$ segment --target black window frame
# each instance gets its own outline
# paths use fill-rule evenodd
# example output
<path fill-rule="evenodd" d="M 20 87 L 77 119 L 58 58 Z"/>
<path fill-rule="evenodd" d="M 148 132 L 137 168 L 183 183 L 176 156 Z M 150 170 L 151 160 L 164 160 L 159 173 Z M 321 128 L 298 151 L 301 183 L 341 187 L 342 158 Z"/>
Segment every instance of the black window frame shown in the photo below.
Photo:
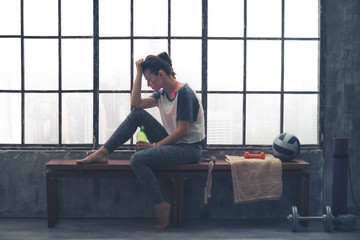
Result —
<path fill-rule="evenodd" d="M 246 145 L 246 96 L 252 94 L 280 94 L 280 132 L 283 132 L 284 106 L 284 96 L 287 94 L 316 94 L 318 98 L 318 144 L 314 144 L 302 145 L 302 147 L 309 148 L 322 148 L 323 122 L 324 109 L 323 74 L 323 39 L 322 22 L 323 15 L 320 10 L 322 5 L 322 0 L 319 0 L 319 29 L 320 33 L 318 38 L 288 38 L 284 37 L 284 8 L 286 0 L 281 0 L 282 4 L 282 16 L 281 37 L 275 38 L 269 38 L 247 37 L 247 0 L 244 0 L 244 28 L 243 37 L 208 37 L 208 0 L 202 0 L 202 35 L 197 37 L 187 36 L 171 36 L 171 0 L 168 0 L 168 32 L 167 36 L 134 36 L 134 26 L 133 22 L 134 12 L 134 0 L 130 0 L 130 36 L 122 37 L 103 37 L 99 36 L 99 0 L 93 0 L 93 36 L 62 36 L 61 27 L 61 0 L 58 0 L 58 36 L 24 36 L 24 0 L 20 0 L 21 20 L 21 30 L 20 35 L 0 35 L 0 38 L 19 38 L 21 42 L 21 90 L 4 90 L 0 89 L 0 93 L 21 93 L 21 144 L 0 144 L 0 150 L 21 149 L 45 149 L 49 150 L 60 149 L 96 149 L 100 146 L 99 141 L 99 96 L 103 93 L 125 93 L 130 94 L 133 83 L 134 75 L 134 61 L 133 57 L 134 49 L 134 40 L 143 39 L 163 39 L 168 41 L 168 51 L 171 56 L 171 41 L 175 39 L 194 40 L 192 39 L 201 40 L 202 48 L 201 91 L 198 91 L 201 97 L 204 108 L 205 120 L 205 128 L 207 133 L 207 112 L 208 94 L 241 94 L 243 98 L 243 107 L 242 132 L 243 143 L 239 145 L 224 145 L 216 144 L 208 145 L 205 138 L 204 147 L 208 149 L 263 149 L 270 148 L 270 145 Z M 207 81 L 208 45 L 208 40 L 242 40 L 244 44 L 244 78 L 242 91 L 208 91 Z M 318 41 L 320 46 L 319 53 L 319 87 L 318 91 L 284 91 L 284 42 L 293 40 L 308 41 Z M 247 40 L 271 41 L 276 40 L 281 42 L 281 91 L 246 91 L 246 60 Z M 25 90 L 24 53 L 24 39 L 57 39 L 59 44 L 58 52 L 59 76 L 59 86 L 58 90 Z M 59 139 L 58 144 L 25 144 L 25 93 L 54 93 L 58 94 L 58 123 Z M 93 39 L 93 89 L 89 90 L 62 90 L 62 39 Z M 92 144 L 62 144 L 62 93 L 93 93 L 93 140 Z M 99 47 L 101 39 L 125 39 L 130 40 L 130 54 L 129 59 L 131 63 L 130 76 L 130 90 L 99 90 Z M 131 144 L 120 147 L 117 149 L 132 149 L 133 141 L 131 139 Z M 153 91 L 143 91 L 141 92 L 148 93 Z"/>

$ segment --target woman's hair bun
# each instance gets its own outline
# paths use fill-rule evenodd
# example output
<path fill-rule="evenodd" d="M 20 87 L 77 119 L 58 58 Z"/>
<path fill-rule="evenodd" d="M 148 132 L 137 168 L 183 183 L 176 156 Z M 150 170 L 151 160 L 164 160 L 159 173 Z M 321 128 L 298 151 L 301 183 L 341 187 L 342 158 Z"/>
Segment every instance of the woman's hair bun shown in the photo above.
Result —
<path fill-rule="evenodd" d="M 159 70 L 161 69 L 165 71 L 168 74 L 174 77 L 174 79 L 176 74 L 174 71 L 172 67 L 172 61 L 170 57 L 166 52 L 163 52 L 157 55 L 149 55 L 147 56 L 142 64 L 143 71 L 147 70 L 145 69 L 150 69 L 153 74 L 158 74 Z"/>
<path fill-rule="evenodd" d="M 167 52 L 163 52 L 159 54 L 158 53 L 158 57 L 165 61 L 172 67 L 172 61 L 170 57 Z"/>

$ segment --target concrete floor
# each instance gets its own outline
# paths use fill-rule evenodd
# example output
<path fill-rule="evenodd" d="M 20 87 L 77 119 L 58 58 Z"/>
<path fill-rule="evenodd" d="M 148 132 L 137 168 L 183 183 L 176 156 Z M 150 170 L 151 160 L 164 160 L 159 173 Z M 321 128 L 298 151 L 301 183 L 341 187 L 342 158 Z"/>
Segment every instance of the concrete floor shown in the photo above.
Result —
<path fill-rule="evenodd" d="M 360 240 L 360 231 L 359 222 L 357 223 L 356 230 L 351 232 L 339 232 L 333 231 L 330 233 L 324 232 L 323 226 L 321 222 L 310 222 L 309 228 L 299 227 L 298 232 L 294 233 L 290 231 L 288 223 L 284 220 L 186 220 L 185 228 L 169 228 L 165 230 L 157 230 L 152 228 L 156 221 L 152 219 L 143 220 L 137 219 L 128 220 L 124 219 L 61 219 L 54 228 L 47 228 L 47 223 L 46 219 L 0 219 L 0 240 L 9 240 L 47 240 L 58 239 L 62 240 L 89 239 L 102 239 L 107 240 L 124 239 L 137 240 L 146 239 L 150 240 L 173 239 L 185 240 L 194 239 L 202 239 L 206 240 L 213 239 L 252 239 L 290 239 L 294 240 L 298 239 L 327 240 L 335 239 L 339 240 L 352 239 Z"/>

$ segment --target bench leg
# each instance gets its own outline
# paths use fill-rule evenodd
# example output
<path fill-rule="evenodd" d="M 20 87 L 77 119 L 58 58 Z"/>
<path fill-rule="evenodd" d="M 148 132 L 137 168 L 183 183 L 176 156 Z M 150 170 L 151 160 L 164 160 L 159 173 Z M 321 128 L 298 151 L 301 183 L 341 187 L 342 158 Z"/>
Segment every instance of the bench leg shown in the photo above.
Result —
<path fill-rule="evenodd" d="M 310 184 L 309 173 L 303 173 L 302 177 L 300 177 L 296 178 L 296 190 L 297 188 L 296 195 L 296 204 L 300 214 L 303 216 L 309 216 L 309 198 Z M 307 227 L 308 225 L 308 221 L 302 221 L 301 224 L 302 226 Z M 304 186 L 302 185 L 302 181 L 303 179 Z"/>
<path fill-rule="evenodd" d="M 178 227 L 178 201 L 179 183 L 179 178 L 177 177 L 173 177 L 175 178 L 171 178 L 173 186 L 172 187 L 172 211 L 171 209 L 172 216 L 171 220 L 174 227 Z"/>
<path fill-rule="evenodd" d="M 303 214 L 305 216 L 309 216 L 309 203 L 310 187 L 310 174 L 308 173 L 306 173 L 306 176 L 304 178 L 304 194 L 303 205 L 304 203 Z"/>
<path fill-rule="evenodd" d="M 48 223 L 48 227 L 50 228 L 54 226 L 57 220 L 58 216 L 58 210 L 57 191 L 57 180 L 51 173 L 47 173 L 46 176 L 47 196 L 47 211 Z"/>
<path fill-rule="evenodd" d="M 187 180 L 183 177 L 180 177 L 179 180 L 179 192 L 178 199 L 179 204 L 178 209 L 178 225 L 179 227 L 183 227 L 184 225 L 184 181 Z"/>
<path fill-rule="evenodd" d="M 303 205 L 302 203 L 303 197 L 302 190 L 303 192 L 302 185 L 302 178 L 300 177 L 296 177 L 296 204 L 299 214 L 303 215 L 302 214 Z"/>

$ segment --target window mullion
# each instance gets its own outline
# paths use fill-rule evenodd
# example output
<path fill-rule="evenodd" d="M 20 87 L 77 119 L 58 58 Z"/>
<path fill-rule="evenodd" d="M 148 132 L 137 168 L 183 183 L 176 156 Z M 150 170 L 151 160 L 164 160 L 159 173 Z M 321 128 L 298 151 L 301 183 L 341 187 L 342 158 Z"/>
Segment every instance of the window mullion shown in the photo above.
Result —
<path fill-rule="evenodd" d="M 168 0 L 168 53 L 171 57 L 171 0 Z"/>
<path fill-rule="evenodd" d="M 247 63 L 246 58 L 247 60 L 247 0 L 244 0 L 244 33 L 243 31 L 244 36 L 244 40 L 243 61 L 243 107 L 242 130 L 243 134 L 242 138 L 243 140 L 243 144 L 241 145 L 245 146 L 246 144 L 246 100 L 247 92 L 246 94 L 247 86 L 246 84 L 247 80 L 246 73 Z"/>
<path fill-rule="evenodd" d="M 24 57 L 24 2 L 25 1 L 21 0 L 20 4 L 21 4 L 20 8 L 21 14 L 21 60 L 21 144 L 24 145 L 25 143 L 25 74 L 24 70 L 25 66 Z"/>
<path fill-rule="evenodd" d="M 282 11 L 281 24 L 282 24 L 281 28 L 281 85 L 280 104 L 280 132 L 281 134 L 284 130 L 284 86 L 284 36 L 285 20 L 284 22 L 285 16 L 285 0 L 282 0 L 282 8 L 281 6 Z"/>
<path fill-rule="evenodd" d="M 133 86 L 134 72 L 134 0 L 131 0 L 130 7 L 130 80 L 130 93 L 131 91 Z M 131 137 L 130 142 L 131 145 L 133 145 L 134 141 L 133 137 Z M 132 107 L 130 106 L 129 106 L 130 108 Z"/>
<path fill-rule="evenodd" d="M 59 90 L 58 103 L 58 111 L 59 109 L 58 116 L 58 121 L 59 121 L 58 125 L 58 129 L 59 133 L 58 132 L 59 137 L 58 141 L 59 145 L 62 145 L 62 41 L 61 34 L 62 36 L 61 29 L 61 0 L 58 0 L 58 42 L 59 46 L 58 51 L 58 56 L 59 76 L 59 80 L 58 78 L 59 83 L 58 90 Z"/>
<path fill-rule="evenodd" d="M 208 61 L 207 57 L 208 51 L 208 0 L 203 0 L 202 3 L 202 18 L 203 22 L 202 29 L 202 102 L 204 110 L 205 128 L 205 133 L 207 136 L 207 111 L 208 107 L 207 100 L 207 73 Z M 205 138 L 203 145 L 205 148 L 207 145 L 207 138 Z"/>
<path fill-rule="evenodd" d="M 94 76 L 93 77 L 94 82 L 93 91 L 93 112 L 94 110 L 93 117 L 93 149 L 98 147 L 99 141 L 99 11 L 98 13 L 99 8 L 99 4 L 98 0 L 94 0 L 93 4 L 93 52 L 93 61 L 94 59 L 93 68 L 94 66 L 93 72 Z"/>

